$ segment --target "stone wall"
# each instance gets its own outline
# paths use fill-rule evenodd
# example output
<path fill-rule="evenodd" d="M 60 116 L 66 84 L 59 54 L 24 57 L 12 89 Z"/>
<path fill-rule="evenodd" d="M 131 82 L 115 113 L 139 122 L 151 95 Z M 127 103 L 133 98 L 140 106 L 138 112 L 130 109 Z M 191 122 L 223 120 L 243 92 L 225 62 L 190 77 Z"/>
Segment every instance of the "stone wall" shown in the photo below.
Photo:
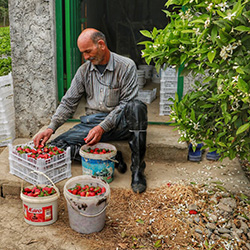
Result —
<path fill-rule="evenodd" d="M 16 114 L 16 137 L 31 137 L 43 126 L 49 123 L 50 119 L 56 108 L 57 104 L 56 64 L 55 29 L 55 10 L 54 1 L 46 0 L 9 0 L 10 34 L 11 38 L 12 60 L 12 73 L 14 85 L 14 102 Z"/>

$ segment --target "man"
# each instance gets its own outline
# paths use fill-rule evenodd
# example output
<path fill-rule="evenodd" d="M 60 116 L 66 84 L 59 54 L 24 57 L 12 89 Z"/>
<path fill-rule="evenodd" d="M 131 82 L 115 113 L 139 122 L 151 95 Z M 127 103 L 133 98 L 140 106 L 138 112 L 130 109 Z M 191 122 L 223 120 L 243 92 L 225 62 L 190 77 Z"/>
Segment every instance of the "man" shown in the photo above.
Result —
<path fill-rule="evenodd" d="M 146 179 L 144 174 L 145 164 L 144 159 L 146 148 L 147 106 L 136 98 L 138 92 L 136 64 L 130 59 L 119 55 L 110 51 L 107 46 L 104 34 L 97 30 L 90 28 L 83 31 L 79 36 L 77 42 L 80 52 L 82 52 L 86 62 L 80 66 L 73 79 L 70 87 L 66 93 L 52 118 L 51 122 L 46 130 L 35 136 L 34 143 L 36 146 L 45 144 L 56 130 L 60 126 L 74 113 L 81 98 L 84 94 L 86 98 L 86 116 L 80 117 L 81 123 L 75 126 L 52 141 L 51 144 L 64 148 L 71 147 L 71 160 L 80 159 L 79 152 L 80 147 L 84 144 L 93 145 L 100 141 L 104 142 L 118 140 L 128 140 L 132 154 L 131 153 L 132 188 L 135 193 L 140 193 L 146 190 Z M 124 173 L 127 167 L 122 158 L 120 150 L 117 154 L 117 160 L 120 162 L 116 166 L 120 172 Z"/>

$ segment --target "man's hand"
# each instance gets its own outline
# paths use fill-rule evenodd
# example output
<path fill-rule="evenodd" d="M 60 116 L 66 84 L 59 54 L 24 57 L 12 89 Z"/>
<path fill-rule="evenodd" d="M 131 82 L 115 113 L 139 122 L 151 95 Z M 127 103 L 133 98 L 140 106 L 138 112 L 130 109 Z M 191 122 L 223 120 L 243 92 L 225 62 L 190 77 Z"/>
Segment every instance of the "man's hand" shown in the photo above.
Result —
<path fill-rule="evenodd" d="M 100 141 L 102 136 L 104 132 L 103 128 L 101 126 L 97 125 L 97 126 L 90 130 L 86 138 L 84 138 L 86 144 L 89 145 L 93 145 L 99 142 Z"/>
<path fill-rule="evenodd" d="M 41 132 L 35 136 L 35 138 L 33 140 L 35 146 L 38 147 L 40 145 L 44 146 L 44 145 L 49 139 L 53 133 L 53 130 L 49 128 L 48 127 L 45 131 Z"/>

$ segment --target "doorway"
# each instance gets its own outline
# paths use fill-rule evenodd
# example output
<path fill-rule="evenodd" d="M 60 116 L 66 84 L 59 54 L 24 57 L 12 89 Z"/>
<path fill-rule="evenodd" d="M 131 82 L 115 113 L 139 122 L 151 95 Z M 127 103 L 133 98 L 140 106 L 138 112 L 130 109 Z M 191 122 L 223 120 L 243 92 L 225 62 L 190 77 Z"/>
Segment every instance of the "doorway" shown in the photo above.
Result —
<path fill-rule="evenodd" d="M 168 21 L 163 11 L 166 0 L 74 0 L 56 0 L 56 16 L 57 38 L 57 62 L 58 90 L 59 102 L 70 86 L 71 81 L 77 69 L 83 62 L 81 55 L 77 47 L 76 41 L 78 36 L 82 30 L 89 27 L 98 29 L 104 33 L 106 37 L 108 46 L 110 50 L 119 54 L 129 57 L 134 60 L 137 66 L 147 64 L 141 57 L 141 51 L 144 47 L 138 45 L 139 42 L 148 39 L 142 35 L 139 30 L 151 30 L 155 27 L 160 28 L 164 28 Z M 160 84 L 147 80 L 144 90 L 150 90 L 157 89 L 156 99 L 146 106 L 148 106 L 148 117 L 149 123 L 164 124 L 168 123 L 169 116 L 159 116 L 160 88 Z M 72 119 L 78 120 L 80 116 L 85 114 L 85 100 L 83 99 L 80 103 Z"/>

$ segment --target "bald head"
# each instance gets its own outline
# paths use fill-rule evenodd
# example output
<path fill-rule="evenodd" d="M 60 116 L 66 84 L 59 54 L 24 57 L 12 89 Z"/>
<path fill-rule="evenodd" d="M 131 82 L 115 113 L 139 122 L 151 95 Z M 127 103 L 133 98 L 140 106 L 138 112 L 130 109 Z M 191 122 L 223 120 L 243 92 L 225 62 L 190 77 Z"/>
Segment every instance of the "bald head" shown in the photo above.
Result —
<path fill-rule="evenodd" d="M 93 28 L 86 28 L 88 29 L 84 29 L 79 36 L 77 42 L 78 45 L 86 41 L 90 40 L 95 44 L 97 44 L 99 40 L 103 40 L 106 45 L 107 45 L 105 35 L 101 32 Z"/>

